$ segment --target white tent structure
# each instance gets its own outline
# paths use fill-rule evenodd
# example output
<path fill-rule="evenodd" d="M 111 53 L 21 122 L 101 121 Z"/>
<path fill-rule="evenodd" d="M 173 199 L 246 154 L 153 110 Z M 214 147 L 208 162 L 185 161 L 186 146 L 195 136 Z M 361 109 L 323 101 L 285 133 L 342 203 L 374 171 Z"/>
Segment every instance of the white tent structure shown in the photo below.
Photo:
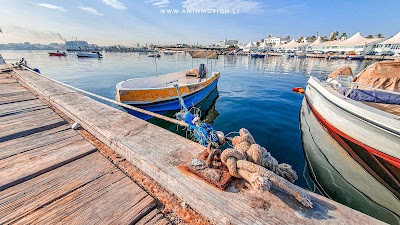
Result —
<path fill-rule="evenodd" d="M 286 44 L 280 45 L 275 45 L 274 47 L 275 49 L 284 50 L 286 51 L 290 50 L 294 51 L 299 50 L 304 46 L 304 43 L 300 43 L 296 42 L 293 38 L 291 41 Z"/>
<path fill-rule="evenodd" d="M 248 52 L 257 51 L 258 48 L 257 47 L 251 40 L 250 43 L 246 45 L 243 49 L 244 52 Z"/>
<path fill-rule="evenodd" d="M 395 53 L 400 53 L 400 32 L 388 39 L 375 45 L 376 48 L 374 49 L 378 52 L 387 51 L 392 51 Z"/>
<path fill-rule="evenodd" d="M 353 51 L 363 53 L 361 52 L 365 53 L 373 50 L 375 44 L 382 40 L 382 39 L 378 38 L 374 38 L 370 39 L 364 37 L 359 33 L 361 32 L 358 32 L 351 37 L 345 40 L 329 41 L 321 43 L 311 44 L 309 49 L 312 50 L 318 50 L 326 52 L 332 51 L 333 52 L 342 52 L 342 51 L 346 52 Z"/>
<path fill-rule="evenodd" d="M 258 48 L 259 50 L 264 51 L 269 49 L 270 48 L 269 44 L 265 43 L 267 42 L 262 42 Z"/>
<path fill-rule="evenodd" d="M 309 45 L 308 46 L 308 47 L 317 46 L 323 43 L 323 41 L 321 37 L 322 36 L 318 36 L 318 38 L 313 42 Z"/>

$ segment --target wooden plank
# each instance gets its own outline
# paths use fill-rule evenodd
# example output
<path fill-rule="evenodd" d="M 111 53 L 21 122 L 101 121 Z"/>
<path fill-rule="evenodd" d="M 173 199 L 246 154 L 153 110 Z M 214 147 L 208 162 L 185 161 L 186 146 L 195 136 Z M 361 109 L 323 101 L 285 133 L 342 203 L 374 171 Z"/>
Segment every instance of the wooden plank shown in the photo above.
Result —
<path fill-rule="evenodd" d="M 5 83 L 1 84 L 2 88 L 0 90 L 0 94 L 4 94 L 18 92 L 26 90 L 24 87 L 17 83 Z"/>
<path fill-rule="evenodd" d="M 145 209 L 150 207 L 155 208 L 155 200 L 145 192 L 124 174 L 115 168 L 109 169 L 113 165 L 105 159 L 100 159 L 100 153 L 94 153 L 88 156 L 17 186 L 11 190 L 5 190 L 5 198 L 0 200 L 0 209 L 7 209 L 4 217 L 5 219 L 0 218 L 0 222 L 23 224 L 35 223 L 42 224 L 84 224 L 134 224 L 135 219 L 139 216 L 143 217 L 140 213 Z M 25 188 L 31 191 L 24 191 Z M 22 192 L 27 192 L 26 196 Z M 107 161 L 99 163 L 99 161 Z M 24 200 L 28 200 L 27 204 Z"/>
<path fill-rule="evenodd" d="M 39 150 L 43 148 L 51 148 L 52 145 L 62 146 L 64 142 L 65 143 L 69 143 L 72 141 L 77 141 L 82 139 L 80 135 L 69 128 L 69 127 L 65 126 L 64 130 L 46 135 L 37 137 L 33 139 L 28 137 L 28 138 L 23 137 L 16 140 L 15 139 L 8 141 L 0 143 L 0 160 L 13 156 L 30 151 Z M 59 126 L 58 128 L 51 129 L 51 131 L 60 130 Z"/>
<path fill-rule="evenodd" d="M 138 225 L 146 225 L 163 224 L 169 224 L 169 222 L 168 220 L 164 218 L 163 214 L 161 214 L 160 210 L 156 209 L 153 209 L 152 211 L 145 216 L 139 221 L 135 224 Z"/>
<path fill-rule="evenodd" d="M 33 118 L 40 118 L 46 116 L 44 115 L 53 114 L 54 116 L 54 111 L 51 109 L 47 107 L 48 108 L 41 108 L 37 110 L 28 112 L 25 111 L 25 112 L 15 114 L 7 115 L 9 116 L 0 117 L 0 125 L 13 123 L 17 121 L 27 120 L 31 120 Z"/>
<path fill-rule="evenodd" d="M 157 217 L 158 218 L 160 214 L 160 211 L 158 209 L 154 209 L 150 212 L 139 221 L 135 224 L 138 225 L 142 225 L 149 224 L 147 223 Z M 162 218 L 162 213 L 161 216 Z"/>
<path fill-rule="evenodd" d="M 176 195 L 196 210 L 215 223 L 222 224 L 262 224 L 266 223 L 279 224 L 332 223 L 345 223 L 378 224 L 382 222 L 328 199 L 313 193 L 309 193 L 312 197 L 314 208 L 310 209 L 304 207 L 291 196 L 285 192 L 274 186 L 271 191 L 260 194 L 250 191 L 243 190 L 240 194 L 217 190 L 204 182 L 192 176 L 182 173 L 177 166 L 181 163 L 189 162 L 195 155 L 202 151 L 203 147 L 177 135 L 153 125 L 144 122 L 123 112 L 95 101 L 78 93 L 68 93 L 65 87 L 50 81 L 45 78 L 27 73 L 20 74 L 21 81 L 37 94 L 42 94 L 54 106 L 79 123 L 97 138 L 106 144 L 167 189 Z M 48 91 L 50 86 L 52 91 Z"/>
<path fill-rule="evenodd" d="M 112 174 L 120 172 L 99 153 L 96 152 L 87 156 L 65 165 L 47 173 L 20 184 L 0 192 L 0 224 L 12 223 L 62 197 L 98 179 L 106 174 Z"/>
<path fill-rule="evenodd" d="M 67 124 L 68 123 L 64 120 L 60 118 L 56 118 L 52 117 L 48 116 L 50 117 L 42 118 L 38 118 L 32 121 L 26 122 L 27 123 L 10 124 L 0 125 L 0 142 L 3 142 L 17 138 L 27 136 L 43 130 L 51 129 L 60 126 Z"/>
<path fill-rule="evenodd" d="M 82 157 L 95 151 L 95 147 L 81 137 L 77 138 L 72 138 L 43 147 L 6 158 L 0 160 L 0 191 L 37 176 L 49 171 L 53 169 Z"/>
<path fill-rule="evenodd" d="M 32 108 L 32 107 L 45 106 L 40 100 L 36 99 L 33 100 L 24 102 L 17 102 L 10 104 L 2 105 L 0 108 L 0 116 L 11 113 L 17 111 Z"/>
<path fill-rule="evenodd" d="M 5 95 L 0 95 L 0 105 L 8 104 L 18 102 L 27 101 L 36 99 L 36 97 L 34 95 L 27 91 L 23 91 L 21 92 L 16 92 L 11 94 Z"/>

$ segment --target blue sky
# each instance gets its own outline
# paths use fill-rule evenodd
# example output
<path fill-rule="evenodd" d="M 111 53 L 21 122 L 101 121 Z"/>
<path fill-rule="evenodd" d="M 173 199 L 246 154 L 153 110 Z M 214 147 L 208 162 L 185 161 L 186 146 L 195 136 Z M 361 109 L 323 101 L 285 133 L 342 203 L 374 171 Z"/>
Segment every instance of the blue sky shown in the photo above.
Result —
<path fill-rule="evenodd" d="M 294 37 L 314 35 L 318 32 L 323 35 L 328 35 L 335 30 L 352 34 L 359 31 L 364 35 L 382 33 L 386 38 L 400 31 L 400 1 L 392 1 L 352 0 L 342 1 L 308 0 L 304 1 L 292 0 L 143 0 L 22 0 L 15 1 L 0 0 L 1 4 L 0 13 L 0 27 L 3 31 L 0 35 L 0 43 L 19 42 L 24 41 L 48 43 L 53 42 L 62 42 L 58 34 L 68 39 L 76 38 L 103 45 L 120 43 L 127 45 L 132 45 L 136 43 L 158 43 L 162 44 L 183 43 L 193 44 L 198 42 L 202 44 L 212 43 L 226 38 L 231 39 L 239 39 L 243 44 L 252 40 L 259 40 L 271 34 L 275 36 L 285 36 L 290 35 Z M 189 9 L 217 9 L 230 10 L 229 14 L 207 13 L 182 13 Z M 179 9 L 179 14 L 160 13 L 165 9 Z"/>

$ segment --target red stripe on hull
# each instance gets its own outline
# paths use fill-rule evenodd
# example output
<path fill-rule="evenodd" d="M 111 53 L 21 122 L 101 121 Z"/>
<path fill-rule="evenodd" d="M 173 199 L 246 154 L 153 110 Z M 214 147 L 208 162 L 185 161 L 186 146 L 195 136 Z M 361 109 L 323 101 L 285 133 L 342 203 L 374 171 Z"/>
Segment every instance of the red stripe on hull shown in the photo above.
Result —
<path fill-rule="evenodd" d="M 368 151 L 370 153 L 383 159 L 396 167 L 400 169 L 400 159 L 394 157 L 386 154 L 367 145 L 362 143 L 351 137 L 342 132 L 338 129 L 333 126 L 318 113 L 309 100 L 307 96 L 305 96 L 307 102 L 311 109 L 313 113 L 321 124 L 325 127 L 335 140 L 342 145 L 341 146 L 343 147 L 348 151 L 350 147 L 342 140 L 338 137 L 338 135 L 362 147 Z"/>

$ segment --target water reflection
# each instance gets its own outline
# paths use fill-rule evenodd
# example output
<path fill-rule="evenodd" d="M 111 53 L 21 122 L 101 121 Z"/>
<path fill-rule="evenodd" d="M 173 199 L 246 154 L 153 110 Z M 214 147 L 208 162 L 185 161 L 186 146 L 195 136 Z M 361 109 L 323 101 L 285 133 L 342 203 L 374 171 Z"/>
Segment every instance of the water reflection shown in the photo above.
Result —
<path fill-rule="evenodd" d="M 357 159 L 353 159 L 346 150 L 334 140 L 313 114 L 305 100 L 303 100 L 300 116 L 301 136 L 306 160 L 309 168 L 310 174 L 318 188 L 324 195 L 352 208 L 391 224 L 400 224 L 400 198 L 399 174 L 395 177 L 388 177 L 388 172 L 377 166 L 379 164 L 370 160 L 368 152 L 359 152 L 355 146 L 350 146 L 357 155 Z"/>

